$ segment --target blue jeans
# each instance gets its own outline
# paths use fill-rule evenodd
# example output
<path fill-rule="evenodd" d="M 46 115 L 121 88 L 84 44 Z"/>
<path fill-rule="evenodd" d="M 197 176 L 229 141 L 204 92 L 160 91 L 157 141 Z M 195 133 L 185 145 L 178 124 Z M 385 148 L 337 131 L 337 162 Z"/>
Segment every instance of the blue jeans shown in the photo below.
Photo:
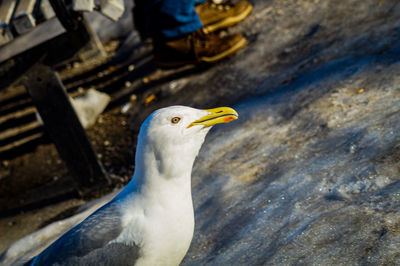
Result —
<path fill-rule="evenodd" d="M 161 40 L 177 38 L 193 32 L 202 27 L 202 24 L 194 8 L 195 4 L 201 3 L 207 0 L 135 0 L 136 6 L 142 5 L 144 29 L 154 39 L 163 39 Z"/>

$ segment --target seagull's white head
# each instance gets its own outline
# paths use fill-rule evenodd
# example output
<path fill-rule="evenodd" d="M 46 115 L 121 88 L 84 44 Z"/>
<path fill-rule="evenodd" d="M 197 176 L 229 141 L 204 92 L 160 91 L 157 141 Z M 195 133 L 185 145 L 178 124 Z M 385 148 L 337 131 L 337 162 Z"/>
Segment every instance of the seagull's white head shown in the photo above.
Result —
<path fill-rule="evenodd" d="M 220 123 L 227 123 L 238 118 L 237 112 L 231 108 L 225 107 L 203 110 L 193 108 L 184 106 L 172 106 L 166 108 L 160 109 L 152 113 L 141 126 L 136 154 L 136 165 L 142 169 L 155 169 L 146 167 L 147 163 L 156 164 L 156 169 L 165 177 L 169 178 L 188 171 L 190 174 L 193 163 L 199 151 L 207 133 L 213 125 Z"/>

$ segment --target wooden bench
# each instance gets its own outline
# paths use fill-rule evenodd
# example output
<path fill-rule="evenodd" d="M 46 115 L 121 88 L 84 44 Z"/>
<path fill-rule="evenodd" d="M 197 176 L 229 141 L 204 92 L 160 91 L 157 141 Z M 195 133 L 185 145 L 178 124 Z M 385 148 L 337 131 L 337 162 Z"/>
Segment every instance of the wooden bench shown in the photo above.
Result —
<path fill-rule="evenodd" d="M 51 138 L 77 184 L 76 189 L 81 192 L 98 184 L 110 183 L 108 176 L 97 156 L 70 102 L 63 84 L 57 74 L 52 67 L 79 52 L 84 56 L 103 53 L 101 44 L 86 20 L 82 12 L 98 11 L 115 21 L 121 16 L 124 10 L 124 0 L 101 0 L 97 7 L 92 0 L 73 0 L 71 6 L 66 6 L 62 0 L 9 0 L 0 2 L 0 90 L 4 89 L 15 83 L 23 84 L 31 97 L 34 104 L 44 123 L 45 130 Z"/>
<path fill-rule="evenodd" d="M 48 20 L 56 16 L 56 15 L 49 1 L 51 0 L 9 0 L 5 1 L 0 1 L 0 46 L 10 41 L 14 38 L 15 33 L 11 32 L 14 27 L 17 36 L 26 33 L 36 26 L 37 22 L 44 19 Z M 101 0 L 99 6 L 96 6 L 94 0 L 74 0 L 72 3 L 72 10 L 80 12 L 91 12 L 95 10 L 99 11 L 104 15 L 113 20 L 116 21 L 121 17 L 124 11 L 124 0 Z M 61 3 L 63 1 L 56 1 Z"/>

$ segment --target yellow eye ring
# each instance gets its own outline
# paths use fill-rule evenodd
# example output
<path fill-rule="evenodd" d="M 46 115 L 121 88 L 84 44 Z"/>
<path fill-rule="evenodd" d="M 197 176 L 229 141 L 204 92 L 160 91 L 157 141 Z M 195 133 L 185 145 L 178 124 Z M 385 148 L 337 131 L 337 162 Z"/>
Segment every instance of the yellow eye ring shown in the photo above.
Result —
<path fill-rule="evenodd" d="M 174 117 L 171 119 L 171 123 L 176 124 L 180 122 L 181 118 L 179 117 Z"/>

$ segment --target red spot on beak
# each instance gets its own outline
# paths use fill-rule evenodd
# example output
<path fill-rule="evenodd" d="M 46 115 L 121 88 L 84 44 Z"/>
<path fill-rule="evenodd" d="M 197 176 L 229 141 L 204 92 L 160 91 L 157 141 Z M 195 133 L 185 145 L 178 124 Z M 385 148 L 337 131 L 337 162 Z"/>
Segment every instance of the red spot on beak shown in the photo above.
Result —
<path fill-rule="evenodd" d="M 228 123 L 232 121 L 233 120 L 235 120 L 231 117 L 226 117 L 224 120 L 225 123 Z"/>

